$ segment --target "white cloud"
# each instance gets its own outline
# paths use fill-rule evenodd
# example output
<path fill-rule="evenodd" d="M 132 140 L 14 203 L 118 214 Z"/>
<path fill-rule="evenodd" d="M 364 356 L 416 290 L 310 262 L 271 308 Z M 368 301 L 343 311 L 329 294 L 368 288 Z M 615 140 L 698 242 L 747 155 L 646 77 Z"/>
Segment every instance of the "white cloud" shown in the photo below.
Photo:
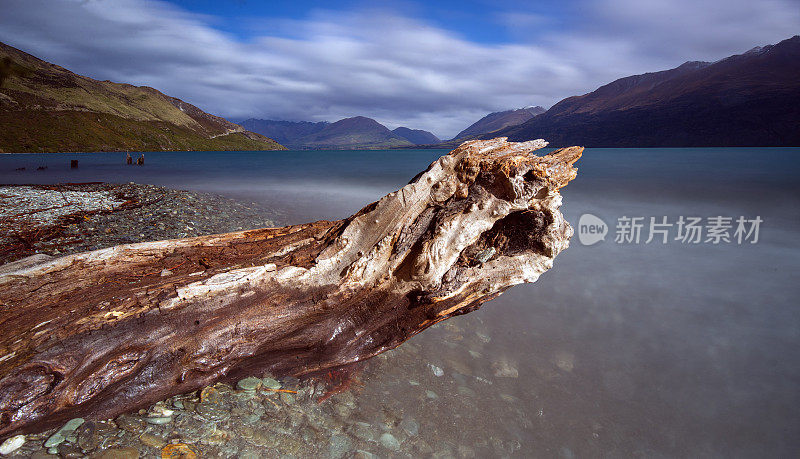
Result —
<path fill-rule="evenodd" d="M 721 58 L 759 44 L 774 43 L 793 34 L 800 17 L 796 3 L 778 0 L 760 2 L 683 0 L 664 1 L 610 0 L 581 3 L 580 15 L 569 19 L 570 28 L 538 35 L 536 41 L 491 45 L 471 42 L 453 32 L 389 11 L 332 12 L 318 11 L 303 20 L 271 20 L 252 41 L 243 42 L 214 28 L 214 19 L 182 10 L 155 0 L 90 1 L 49 0 L 4 0 L 0 22 L 0 40 L 45 59 L 94 78 L 152 86 L 221 116 L 319 120 L 333 120 L 358 114 L 373 117 L 393 128 L 400 125 L 430 130 L 446 139 L 490 111 L 534 104 L 548 106 L 564 97 L 589 92 L 597 86 L 626 75 L 674 67 L 686 60 Z M 530 28 L 546 18 L 521 13 L 518 18 L 507 12 L 498 15 L 508 27 Z"/>

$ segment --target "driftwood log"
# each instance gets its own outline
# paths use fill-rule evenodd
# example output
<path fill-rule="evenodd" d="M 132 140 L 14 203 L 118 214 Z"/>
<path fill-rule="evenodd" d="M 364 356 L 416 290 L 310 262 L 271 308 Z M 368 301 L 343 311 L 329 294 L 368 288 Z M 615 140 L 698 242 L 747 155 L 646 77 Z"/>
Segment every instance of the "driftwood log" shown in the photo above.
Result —
<path fill-rule="evenodd" d="M 560 189 L 577 175 L 573 165 L 584 149 L 573 146 L 539 157 L 530 152 L 547 145 L 541 140 L 513 144 L 503 139 L 467 142 L 433 163 L 408 184 L 346 219 L 175 240 L 132 244 L 47 260 L 25 260 L 0 267 L 0 436 L 45 428 L 72 417 L 108 418 L 212 383 L 264 371 L 277 375 L 306 375 L 366 359 L 394 347 L 439 321 L 474 310 L 516 283 L 531 282 L 552 266 L 554 256 L 567 247 L 573 231 L 560 212 Z"/>

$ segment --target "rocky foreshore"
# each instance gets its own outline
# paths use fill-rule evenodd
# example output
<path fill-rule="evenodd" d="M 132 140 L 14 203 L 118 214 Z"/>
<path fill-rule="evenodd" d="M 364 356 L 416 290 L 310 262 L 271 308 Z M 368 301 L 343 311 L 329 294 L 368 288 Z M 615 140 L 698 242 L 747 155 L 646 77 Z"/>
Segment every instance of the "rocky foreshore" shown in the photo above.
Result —
<path fill-rule="evenodd" d="M 255 203 L 247 204 L 217 195 L 171 189 L 152 185 L 128 184 L 88 183 L 82 184 L 34 185 L 0 185 L 0 265 L 37 253 L 59 256 L 130 243 L 188 237 L 263 227 L 274 226 L 275 213 Z"/>

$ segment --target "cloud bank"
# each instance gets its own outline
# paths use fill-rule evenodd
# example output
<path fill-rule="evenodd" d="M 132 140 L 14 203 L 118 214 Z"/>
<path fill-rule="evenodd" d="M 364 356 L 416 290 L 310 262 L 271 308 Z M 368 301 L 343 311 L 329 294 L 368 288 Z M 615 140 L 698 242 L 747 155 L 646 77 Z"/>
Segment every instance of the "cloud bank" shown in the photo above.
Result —
<path fill-rule="evenodd" d="M 741 0 L 621 0 L 579 1 L 570 8 L 572 15 L 561 19 L 527 13 L 523 9 L 486 12 L 488 17 L 501 18 L 515 42 L 490 44 L 471 41 L 455 31 L 443 29 L 424 19 L 388 9 L 348 11 L 317 10 L 303 19 L 252 19 L 252 37 L 245 41 L 216 29 L 215 18 L 188 12 L 164 2 L 149 0 L 88 1 L 64 0 L 4 0 L 0 10 L 0 41 L 90 77 L 150 86 L 221 116 L 320 121 L 359 115 L 373 117 L 391 128 L 402 125 L 430 130 L 442 138 L 449 138 L 488 112 L 530 105 L 550 105 L 567 96 L 586 93 L 607 82 L 623 76 L 674 67 L 687 60 L 714 60 L 793 36 L 800 21 L 800 9 L 794 0 L 745 1 Z M 548 22 L 547 32 L 532 34 L 529 29 Z"/>

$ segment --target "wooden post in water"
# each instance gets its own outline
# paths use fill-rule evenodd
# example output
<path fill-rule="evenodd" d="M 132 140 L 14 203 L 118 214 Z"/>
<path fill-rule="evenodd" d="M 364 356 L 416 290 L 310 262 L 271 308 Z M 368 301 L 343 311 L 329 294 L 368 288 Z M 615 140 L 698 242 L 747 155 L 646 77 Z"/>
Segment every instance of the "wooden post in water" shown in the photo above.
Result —
<path fill-rule="evenodd" d="M 73 169 L 78 168 L 78 160 L 71 160 L 70 163 L 70 167 Z"/>

